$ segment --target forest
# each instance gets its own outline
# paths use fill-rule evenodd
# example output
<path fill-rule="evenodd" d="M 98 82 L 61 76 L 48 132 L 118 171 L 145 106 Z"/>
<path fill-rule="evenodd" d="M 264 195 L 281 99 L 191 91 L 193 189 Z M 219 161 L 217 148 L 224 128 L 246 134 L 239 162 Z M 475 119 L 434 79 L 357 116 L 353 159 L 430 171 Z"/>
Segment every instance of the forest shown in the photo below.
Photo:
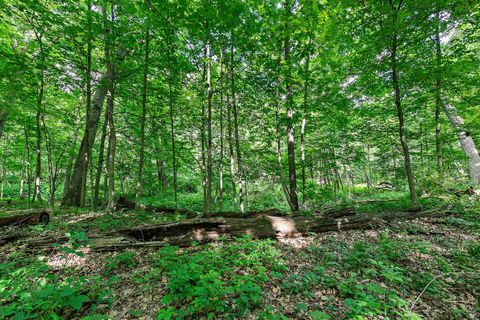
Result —
<path fill-rule="evenodd" d="M 480 2 L 469 0 L 0 0 L 0 319 L 358 319 L 480 319 Z"/>

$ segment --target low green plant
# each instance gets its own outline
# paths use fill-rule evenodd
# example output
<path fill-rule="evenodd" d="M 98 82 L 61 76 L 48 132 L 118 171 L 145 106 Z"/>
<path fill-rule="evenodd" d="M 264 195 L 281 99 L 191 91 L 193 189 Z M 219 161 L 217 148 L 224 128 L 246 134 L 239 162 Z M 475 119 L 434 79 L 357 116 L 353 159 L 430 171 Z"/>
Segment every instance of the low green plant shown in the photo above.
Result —
<path fill-rule="evenodd" d="M 211 246 L 204 251 L 190 251 L 182 252 L 178 247 L 166 247 L 159 252 L 155 265 L 168 276 L 168 292 L 162 299 L 163 306 L 156 319 L 176 319 L 196 317 L 204 317 L 208 319 L 213 319 L 221 315 L 226 318 L 245 317 L 251 314 L 252 310 L 258 306 L 262 299 L 262 287 L 269 279 L 267 268 L 278 271 L 282 268 L 275 260 L 280 254 L 271 241 L 253 241 L 241 238 L 236 241 L 219 246 Z"/>
<path fill-rule="evenodd" d="M 110 306 L 113 301 L 112 293 L 108 288 L 115 279 L 114 278 L 104 281 L 99 277 L 69 277 L 61 278 L 50 270 L 46 263 L 38 259 L 23 258 L 11 262 L 0 264 L 0 300 L 2 304 L 0 311 L 0 318 L 27 319 L 49 319 L 72 318 L 75 313 L 88 306 L 94 313 L 98 304 L 105 304 Z"/>
<path fill-rule="evenodd" d="M 138 263 L 138 262 L 134 260 L 135 255 L 134 253 L 129 251 L 124 251 L 126 252 L 118 253 L 112 257 L 108 258 L 107 259 L 106 269 L 111 271 L 116 269 L 120 267 L 129 268 L 135 267 Z"/>

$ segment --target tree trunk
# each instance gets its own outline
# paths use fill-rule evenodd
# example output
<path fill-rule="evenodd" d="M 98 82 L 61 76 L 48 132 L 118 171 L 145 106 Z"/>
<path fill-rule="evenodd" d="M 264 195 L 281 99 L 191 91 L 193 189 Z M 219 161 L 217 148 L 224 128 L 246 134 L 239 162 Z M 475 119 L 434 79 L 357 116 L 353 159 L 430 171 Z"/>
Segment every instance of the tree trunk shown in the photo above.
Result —
<path fill-rule="evenodd" d="M 7 117 L 8 112 L 3 110 L 1 111 L 0 112 L 0 139 L 2 138 L 3 134 L 3 132 Z"/>
<path fill-rule="evenodd" d="M 472 138 L 470 133 L 464 127 L 464 122 L 463 118 L 459 116 L 457 111 L 455 107 L 451 104 L 445 104 L 444 109 L 447 116 L 457 135 L 460 144 L 465 154 L 469 159 L 469 165 L 470 175 L 472 183 L 476 185 L 480 184 L 480 156 L 475 144 Z"/>
<path fill-rule="evenodd" d="M 207 144 L 205 118 L 206 118 L 205 101 L 205 92 L 203 87 L 202 90 L 202 97 L 201 101 L 202 105 L 201 116 L 201 152 L 202 174 L 203 200 L 203 210 L 206 215 L 209 211 L 209 207 L 207 186 L 208 182 L 207 171 L 207 159 L 206 152 Z M 209 88 L 206 77 L 207 69 L 208 49 L 208 20 L 206 20 L 205 23 L 206 36 L 205 45 L 203 56 L 203 62 L 202 83 L 206 86 L 207 96 L 208 94 L 208 88 Z"/>
<path fill-rule="evenodd" d="M 175 130 L 174 121 L 174 109 L 175 99 L 173 89 L 173 78 L 172 74 L 173 72 L 172 59 L 173 45 L 173 41 L 169 37 L 168 60 L 168 78 L 169 100 L 169 105 L 170 127 L 171 134 L 172 152 L 172 156 L 173 178 L 174 196 L 175 208 L 177 207 L 178 197 L 177 169 L 176 148 Z"/>
<path fill-rule="evenodd" d="M 290 194 L 283 175 L 282 153 L 281 148 L 280 126 L 279 121 L 279 83 L 280 81 L 278 76 L 277 76 L 275 92 L 275 113 L 276 135 L 276 149 L 278 165 L 278 173 L 283 193 L 291 209 L 293 205 L 290 198 Z"/>
<path fill-rule="evenodd" d="M 208 19 L 206 24 L 207 34 L 206 48 L 207 70 L 207 136 L 208 134 L 207 143 L 207 199 L 207 209 L 209 213 L 211 211 L 212 195 L 212 99 L 213 93 L 211 79 L 211 50 L 209 30 L 208 23 Z"/>
<path fill-rule="evenodd" d="M 105 143 L 107 134 L 107 127 L 109 116 L 108 112 L 105 112 L 105 117 L 104 122 L 102 126 L 102 130 L 99 149 L 97 169 L 95 177 L 95 182 L 93 196 L 92 204 L 94 210 L 98 208 L 99 204 L 99 198 L 100 182 L 103 169 L 104 165 Z"/>
<path fill-rule="evenodd" d="M 91 5 L 90 0 L 87 5 L 88 32 L 87 45 L 87 53 L 86 57 L 87 62 L 86 79 L 86 125 L 88 124 L 88 119 L 90 115 L 91 109 L 91 75 L 92 65 L 91 61 L 92 55 L 92 38 L 91 36 L 92 28 Z M 92 141 L 91 146 L 89 140 L 86 140 L 87 146 L 85 150 L 84 156 L 85 160 L 84 164 L 85 166 L 82 172 L 81 182 L 80 197 L 80 207 L 85 207 L 86 189 L 87 191 L 86 182 L 87 178 L 88 166 L 90 162 L 94 140 Z M 85 130 L 89 130 L 88 125 Z"/>
<path fill-rule="evenodd" d="M 140 120 L 140 145 L 139 158 L 137 178 L 136 187 L 136 200 L 135 202 L 138 207 L 142 191 L 142 179 L 144 159 L 145 139 L 145 125 L 147 110 L 147 100 L 148 72 L 149 52 L 149 48 L 150 34 L 149 27 L 147 27 L 145 38 L 145 47 L 143 80 L 142 101 L 142 112 Z"/>
<path fill-rule="evenodd" d="M 34 185 L 35 187 L 33 201 L 34 203 L 35 199 L 42 205 L 43 201 L 41 194 L 41 141 L 42 143 L 41 126 L 42 108 L 44 89 L 44 69 L 41 70 L 40 79 L 39 90 L 37 98 L 37 103 L 36 126 L 36 156 L 35 179 Z M 40 50 L 43 52 L 43 49 Z"/>
<path fill-rule="evenodd" d="M 227 92 L 227 98 L 226 96 L 227 102 L 227 118 L 228 140 L 229 148 L 230 168 L 230 172 L 232 187 L 233 205 L 234 211 L 236 211 L 237 203 L 236 189 L 235 178 L 235 166 L 234 153 L 232 132 L 231 117 L 231 105 L 229 100 L 228 89 Z"/>
<path fill-rule="evenodd" d="M 413 210 L 417 210 L 419 206 L 417 198 L 414 176 L 411 165 L 409 149 L 405 135 L 405 128 L 403 110 L 401 104 L 401 98 L 397 66 L 397 52 L 398 42 L 397 19 L 398 11 L 400 7 L 399 7 L 394 11 L 393 22 L 393 31 L 391 51 L 391 59 L 392 79 L 394 91 L 395 103 L 399 124 L 399 136 L 403 153 L 408 184 L 410 195 L 411 206 Z"/>
<path fill-rule="evenodd" d="M 435 40 L 436 48 L 436 69 L 435 102 L 435 142 L 436 148 L 437 166 L 437 170 L 439 178 L 442 179 L 443 177 L 443 159 L 441 147 L 441 130 L 440 115 L 442 107 L 441 94 L 441 90 L 442 82 L 441 77 L 442 73 L 441 66 L 441 59 L 442 55 L 441 51 L 440 32 L 439 28 L 440 26 L 440 14 L 437 10 L 436 17 L 437 23 L 436 30 Z"/>
<path fill-rule="evenodd" d="M 6 160 L 6 152 L 5 152 L 8 141 L 8 138 L 6 138 L 3 145 L 2 149 L 3 149 L 1 160 L 0 175 L 1 179 L 0 192 L 0 199 L 3 199 L 4 197 L 4 192 L 5 180 L 7 179 L 6 168 L 6 164 L 5 166 Z M 1 140 L 0 142 L 1 144 Z"/>
<path fill-rule="evenodd" d="M 19 197 L 20 199 L 24 199 L 26 198 L 25 189 L 25 179 L 26 163 L 28 160 L 27 158 L 26 160 L 27 154 L 27 144 L 25 144 L 22 159 L 22 164 L 20 176 L 20 186 Z"/>
<path fill-rule="evenodd" d="M 81 115 L 82 99 L 80 98 L 79 104 L 77 110 L 77 116 L 75 128 L 71 140 L 71 150 L 69 153 L 69 158 L 67 167 L 65 175 L 65 180 L 63 197 L 64 197 L 69 186 L 72 173 L 73 162 L 74 156 L 73 158 L 73 153 L 75 149 L 78 137 L 78 133 L 80 129 L 81 121 Z"/>
<path fill-rule="evenodd" d="M 115 88 L 114 84 L 115 78 L 115 67 L 111 60 L 110 52 L 111 48 L 110 34 L 112 33 L 108 27 L 107 20 L 107 9 L 105 4 L 102 8 L 103 20 L 105 32 L 105 60 L 107 68 L 107 73 L 108 77 L 107 86 L 109 94 L 107 100 L 107 107 L 109 115 L 108 121 L 109 135 L 109 151 L 108 174 L 109 185 L 108 192 L 109 190 L 108 206 L 107 204 L 108 211 L 113 211 L 115 203 L 115 162 L 116 140 L 116 133 L 114 121 L 114 116 L 113 112 L 114 106 Z M 115 16 L 114 5 L 111 3 L 111 24 L 115 23 Z"/>
<path fill-rule="evenodd" d="M 219 203 L 220 211 L 223 211 L 223 169 L 224 147 L 224 138 L 223 115 L 224 96 L 223 89 L 223 79 L 224 75 L 223 70 L 223 48 L 221 48 L 220 53 L 220 85 L 219 83 L 220 89 L 220 120 L 219 118 L 220 126 L 220 148 L 219 171 Z"/>
<path fill-rule="evenodd" d="M 88 27 L 87 48 L 87 57 L 86 84 L 87 88 L 86 97 L 86 106 L 87 112 L 85 120 L 85 131 L 80 146 L 71 178 L 66 192 L 63 198 L 62 205 L 67 206 L 79 206 L 85 203 L 86 177 L 88 170 L 89 157 L 90 157 L 97 132 L 98 125 L 102 111 L 103 103 L 107 94 L 109 73 L 107 72 L 100 78 L 92 104 L 91 97 L 91 53 L 92 49 L 91 24 L 91 3 L 89 2 L 87 6 Z M 123 52 L 119 54 L 122 56 Z"/>
<path fill-rule="evenodd" d="M 54 206 L 55 198 L 55 171 L 52 158 L 51 139 L 48 129 L 46 125 L 44 117 L 42 115 L 42 122 L 44 131 L 45 143 L 47 154 L 47 161 L 49 180 L 49 191 L 50 195 L 48 203 L 52 206 Z"/>
<path fill-rule="evenodd" d="M 293 94 L 290 82 L 291 73 L 290 58 L 290 45 L 288 36 L 285 36 L 284 43 L 284 58 L 287 70 L 285 79 L 286 93 L 286 102 L 287 108 L 286 112 L 287 124 L 287 142 L 288 162 L 289 180 L 291 209 L 294 213 L 299 210 L 297 192 L 296 171 L 295 156 L 294 131 L 293 124 Z M 285 4 L 285 10 L 287 10 L 287 20 L 290 15 L 290 8 L 287 0 Z"/>
<path fill-rule="evenodd" d="M 239 130 L 238 121 L 238 116 L 236 98 L 235 80 L 234 65 L 234 36 L 232 31 L 231 37 L 230 58 L 230 77 L 231 81 L 232 101 L 232 105 L 234 120 L 235 146 L 236 146 L 237 160 L 238 179 L 239 187 L 239 198 L 240 212 L 243 213 L 245 212 L 244 202 L 243 179 L 242 160 L 240 148 Z"/>
<path fill-rule="evenodd" d="M 309 75 L 310 53 L 311 42 L 311 38 L 309 38 L 308 43 L 307 50 L 307 54 L 305 66 L 304 92 L 303 103 L 303 116 L 301 128 L 301 154 L 302 186 L 302 203 L 305 208 L 306 201 L 306 175 L 305 152 L 305 130 L 306 122 L 308 107 L 308 95 Z"/>

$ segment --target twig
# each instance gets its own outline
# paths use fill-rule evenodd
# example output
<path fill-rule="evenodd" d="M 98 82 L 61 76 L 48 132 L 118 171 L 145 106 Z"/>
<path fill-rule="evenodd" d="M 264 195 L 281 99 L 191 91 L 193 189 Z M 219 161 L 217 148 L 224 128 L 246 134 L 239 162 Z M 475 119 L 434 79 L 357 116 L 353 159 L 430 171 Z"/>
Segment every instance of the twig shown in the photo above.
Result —
<path fill-rule="evenodd" d="M 417 297 L 412 304 L 410 308 L 410 312 L 412 312 L 415 306 L 418 301 L 422 296 L 430 285 L 436 280 L 444 276 L 457 273 L 457 272 L 448 272 L 446 273 L 440 274 L 436 276 L 428 283 Z M 458 272 L 459 277 L 460 275 L 475 274 L 480 274 L 479 272 Z"/>

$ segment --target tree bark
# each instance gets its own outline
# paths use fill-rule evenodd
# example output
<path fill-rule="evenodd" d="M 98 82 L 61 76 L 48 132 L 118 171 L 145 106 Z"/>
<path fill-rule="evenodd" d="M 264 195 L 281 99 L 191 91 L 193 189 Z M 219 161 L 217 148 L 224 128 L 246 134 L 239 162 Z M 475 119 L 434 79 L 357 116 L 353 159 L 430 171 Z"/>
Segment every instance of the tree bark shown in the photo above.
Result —
<path fill-rule="evenodd" d="M 240 144 L 239 131 L 238 120 L 237 103 L 236 99 L 235 76 L 234 69 L 235 71 L 234 62 L 234 36 L 232 30 L 231 36 L 230 59 L 230 74 L 232 97 L 232 108 L 233 110 L 234 124 L 235 144 L 237 156 L 237 164 L 239 191 L 239 198 L 240 212 L 243 213 L 245 212 L 244 200 L 243 181 L 242 159 L 241 155 Z"/>
<path fill-rule="evenodd" d="M 209 36 L 208 25 L 208 20 L 206 20 L 205 23 L 206 36 L 203 56 L 203 60 L 202 85 L 206 86 L 206 90 L 202 89 L 202 97 L 201 101 L 202 105 L 201 116 L 201 152 L 202 174 L 203 201 L 203 210 L 205 214 L 209 212 L 209 207 L 207 185 L 208 184 L 206 150 L 207 146 L 206 127 L 205 121 L 206 117 L 205 98 L 205 91 L 207 91 L 208 96 L 208 85 L 206 77 L 207 71 L 207 60 L 209 59 L 208 52 L 208 40 Z"/>
<path fill-rule="evenodd" d="M 52 156 L 51 139 L 48 129 L 46 125 L 44 117 L 42 115 L 42 122 L 44 131 L 45 143 L 47 155 L 47 159 L 49 186 L 49 191 L 50 195 L 48 203 L 52 206 L 54 206 L 55 201 L 56 181 L 56 173 L 54 168 Z"/>
<path fill-rule="evenodd" d="M 3 111 L 3 109 L 0 113 L 0 139 L 2 138 L 3 134 L 4 127 L 6 122 L 7 116 L 8 115 L 7 111 Z"/>
<path fill-rule="evenodd" d="M 295 153 L 294 134 L 293 121 L 293 94 L 290 81 L 291 74 L 290 57 L 290 44 L 289 37 L 285 35 L 284 42 L 284 61 L 285 61 L 287 70 L 285 78 L 286 94 L 286 104 L 287 108 L 286 112 L 287 126 L 287 141 L 288 163 L 290 195 L 291 209 L 295 212 L 299 210 L 299 207 L 297 193 L 297 183 L 296 174 Z M 286 15 L 288 20 L 290 16 L 290 6 L 287 0 L 285 4 Z M 289 32 L 286 29 L 285 32 Z"/>
<path fill-rule="evenodd" d="M 168 78 L 169 100 L 169 105 L 170 127 L 171 134 L 172 152 L 172 158 L 173 176 L 174 198 L 175 208 L 177 207 L 178 199 L 178 194 L 177 171 L 176 146 L 175 132 L 174 119 L 174 115 L 175 99 L 173 89 L 173 78 L 172 53 L 174 52 L 173 41 L 170 37 L 169 39 L 168 50 Z"/>
<path fill-rule="evenodd" d="M 212 197 L 212 101 L 213 93 L 211 79 L 211 54 L 210 33 L 207 20 L 206 26 L 207 32 L 206 50 L 207 68 L 207 136 L 208 134 L 207 143 L 207 198 L 207 209 L 209 213 L 211 211 Z"/>
<path fill-rule="evenodd" d="M 230 174 L 232 186 L 233 205 L 234 211 L 236 211 L 237 203 L 236 187 L 235 178 L 235 162 L 234 157 L 233 138 L 232 134 L 231 113 L 231 105 L 229 100 L 228 89 L 226 93 L 227 95 L 226 99 L 227 105 L 227 123 L 228 137 L 230 168 Z M 228 70 L 228 65 L 227 68 Z"/>
<path fill-rule="evenodd" d="M 37 102 L 36 125 L 36 156 L 35 179 L 34 185 L 35 187 L 34 192 L 34 196 L 33 201 L 35 201 L 35 197 L 41 205 L 43 201 L 41 194 L 41 144 L 42 140 L 41 129 L 41 125 L 42 109 L 44 89 L 44 67 L 43 65 L 40 76 L 39 93 L 38 91 Z M 42 57 L 43 57 L 43 49 L 41 39 L 40 39 L 41 53 Z M 44 58 L 41 59 L 44 63 Z"/>
<path fill-rule="evenodd" d="M 441 51 L 440 32 L 440 14 L 437 10 L 436 17 L 436 32 L 435 36 L 436 52 L 436 73 L 435 96 L 435 140 L 437 163 L 437 170 L 439 178 L 442 179 L 443 177 L 443 158 L 441 146 L 441 129 L 440 116 L 442 107 L 441 92 L 442 82 L 441 78 L 442 74 L 441 65 L 441 59 L 442 55 Z"/>
<path fill-rule="evenodd" d="M 224 137 L 223 114 L 224 96 L 223 87 L 223 79 L 224 75 L 223 70 L 223 46 L 220 51 L 220 80 L 219 78 L 220 84 L 220 120 L 219 118 L 220 126 L 220 148 L 219 171 L 219 203 L 220 211 L 223 211 L 223 170 L 224 148 Z"/>
<path fill-rule="evenodd" d="M 82 99 L 80 98 L 79 104 L 77 110 L 77 116 L 75 128 L 71 140 L 71 150 L 69 153 L 69 158 L 67 167 L 65 175 L 65 180 L 63 197 L 62 198 L 64 197 L 69 186 L 72 173 L 73 162 L 74 158 L 73 153 L 76 146 L 77 141 L 78 137 L 78 133 L 80 129 L 81 123 L 81 115 Z"/>
<path fill-rule="evenodd" d="M 102 130 L 99 149 L 97 169 L 96 171 L 95 181 L 92 204 L 94 210 L 97 209 L 100 204 L 99 202 L 99 198 L 100 182 L 103 169 L 104 165 L 105 153 L 105 144 L 107 133 L 107 125 L 109 117 L 108 112 L 105 112 L 105 117 L 104 122 L 102 126 Z"/>
<path fill-rule="evenodd" d="M 142 189 L 142 179 L 144 159 L 145 139 L 145 125 L 147 110 L 147 94 L 148 78 L 149 48 L 150 34 L 149 27 L 147 27 L 145 38 L 145 47 L 144 62 L 143 79 L 142 102 L 142 112 L 140 120 L 140 143 L 139 158 L 137 178 L 136 187 L 136 199 L 135 203 L 139 206 Z"/>
<path fill-rule="evenodd" d="M 88 26 L 87 49 L 86 58 L 87 62 L 86 79 L 86 130 L 91 130 L 88 126 L 88 119 L 90 115 L 91 109 L 91 73 L 92 65 L 91 61 L 92 53 L 92 39 L 91 35 L 92 27 L 91 2 L 89 1 L 87 5 L 87 22 Z M 82 173 L 81 179 L 80 194 L 80 201 L 79 206 L 84 208 L 85 204 L 86 194 L 87 189 L 86 184 L 88 168 L 90 162 L 94 140 L 92 141 L 92 145 L 89 145 L 89 141 L 86 139 L 87 146 L 83 155 L 85 159 L 84 166 Z"/>
<path fill-rule="evenodd" d="M 457 135 L 460 144 L 465 154 L 469 159 L 469 165 L 470 175 L 472 183 L 476 185 L 480 184 L 480 156 L 475 144 L 472 138 L 470 133 L 464 128 L 464 122 L 463 118 L 459 116 L 456 108 L 451 104 L 448 103 L 444 105 L 444 109 L 447 116 Z"/>
<path fill-rule="evenodd" d="M 279 85 L 280 81 L 278 76 L 277 76 L 275 92 L 275 113 L 276 135 L 276 149 L 278 165 L 278 173 L 283 192 L 288 204 L 292 209 L 293 205 L 290 198 L 290 194 L 288 188 L 284 179 L 283 170 L 282 156 L 281 143 L 280 131 L 279 116 Z"/>
<path fill-rule="evenodd" d="M 307 54 L 305 66 L 304 92 L 303 103 L 303 116 L 301 128 L 301 159 L 302 181 L 302 203 L 305 208 L 306 198 L 307 200 L 306 193 L 306 174 L 305 151 L 305 130 L 307 118 L 308 106 L 308 98 L 309 72 L 310 56 L 311 38 L 309 38 L 307 48 Z"/>
<path fill-rule="evenodd" d="M 52 211 L 49 209 L 40 208 L 36 209 L 31 209 L 16 211 L 9 211 L 8 216 L 4 217 L 0 217 L 0 227 L 9 226 L 15 225 L 16 226 L 27 224 L 39 223 L 48 224 L 50 219 L 49 214 Z M 3 239 L 0 238 L 0 244 Z"/>
<path fill-rule="evenodd" d="M 401 104 L 401 98 L 397 66 L 398 31 L 397 26 L 398 11 L 401 7 L 401 1 L 399 5 L 396 9 L 392 7 L 394 11 L 392 25 L 393 29 L 391 49 L 391 63 L 392 79 L 394 91 L 395 104 L 397 112 L 397 116 L 399 121 L 399 136 L 403 153 L 408 184 L 410 195 L 411 206 L 413 210 L 417 210 L 419 206 L 417 198 L 414 176 L 411 166 L 410 154 L 405 135 L 405 127 L 403 110 Z"/>
<path fill-rule="evenodd" d="M 114 83 L 115 79 L 115 66 L 112 62 L 110 53 L 111 49 L 111 43 L 110 38 L 113 33 L 108 27 L 107 20 L 107 9 L 105 4 L 102 8 L 103 21 L 105 32 L 105 60 L 107 68 L 107 86 L 108 90 L 107 107 L 109 115 L 108 121 L 109 135 L 109 150 L 108 173 L 108 184 L 109 198 L 107 207 L 108 211 L 113 211 L 115 203 L 115 162 L 116 140 L 116 134 L 113 111 L 114 107 L 115 87 Z M 115 23 L 115 12 L 114 5 L 112 2 L 111 7 L 111 23 Z"/>

